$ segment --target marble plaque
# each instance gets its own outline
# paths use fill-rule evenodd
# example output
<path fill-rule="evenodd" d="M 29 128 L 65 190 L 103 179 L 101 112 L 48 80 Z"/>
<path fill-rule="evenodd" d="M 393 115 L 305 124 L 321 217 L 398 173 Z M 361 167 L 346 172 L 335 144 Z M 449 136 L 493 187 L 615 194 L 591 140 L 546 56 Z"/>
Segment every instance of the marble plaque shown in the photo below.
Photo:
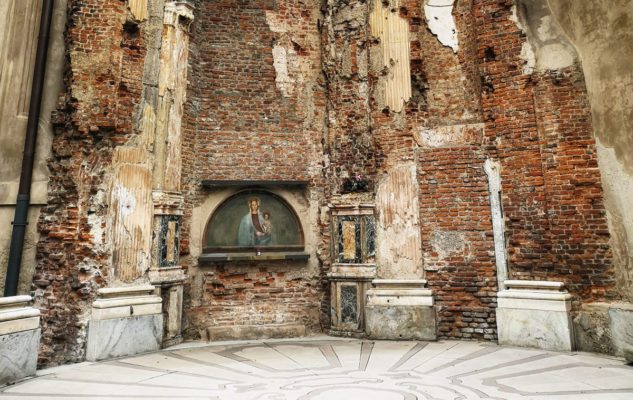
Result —
<path fill-rule="evenodd" d="M 355 221 L 343 221 L 342 224 L 343 229 L 342 230 L 343 254 L 343 259 L 354 259 L 356 255 L 356 226 Z"/>
<path fill-rule="evenodd" d="M 342 285 L 340 289 L 341 317 L 341 323 L 358 323 L 358 302 L 357 285 Z"/>

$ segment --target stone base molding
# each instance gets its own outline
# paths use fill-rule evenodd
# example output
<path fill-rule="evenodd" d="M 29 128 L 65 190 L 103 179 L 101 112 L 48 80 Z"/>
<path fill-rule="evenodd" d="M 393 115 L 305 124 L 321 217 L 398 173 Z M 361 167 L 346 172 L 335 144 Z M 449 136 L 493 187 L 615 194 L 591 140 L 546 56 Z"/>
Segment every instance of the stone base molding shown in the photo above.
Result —
<path fill-rule="evenodd" d="M 426 287 L 427 280 L 409 280 L 375 279 L 372 282 L 373 287 L 367 291 L 366 321 L 366 330 L 369 337 L 373 339 L 421 340 L 436 340 L 436 318 L 432 291 Z"/>
<path fill-rule="evenodd" d="M 98 299 L 93 303 L 91 319 L 89 324 L 86 357 L 87 361 L 94 361 L 143 353 L 160 349 L 163 336 L 162 298 L 156 295 L 154 286 L 146 285 L 130 287 L 100 289 Z"/>
<path fill-rule="evenodd" d="M 0 298 L 0 385 L 9 384 L 30 376 L 35 375 L 40 334 L 40 311 L 30 306 L 31 296 L 12 296 Z"/>
<path fill-rule="evenodd" d="M 571 295 L 565 290 L 562 282 L 506 280 L 504 285 L 507 289 L 498 293 L 497 323 L 499 344 L 505 345 L 540 348 L 548 350 L 571 351 L 575 348 L 574 343 L 570 311 L 571 307 Z"/>

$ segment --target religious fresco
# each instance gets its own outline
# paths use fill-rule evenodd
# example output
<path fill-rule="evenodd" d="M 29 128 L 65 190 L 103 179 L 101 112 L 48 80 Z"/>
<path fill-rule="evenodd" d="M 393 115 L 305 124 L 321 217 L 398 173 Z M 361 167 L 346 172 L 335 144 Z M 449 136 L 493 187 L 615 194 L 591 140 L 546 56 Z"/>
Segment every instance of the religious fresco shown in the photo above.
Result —
<path fill-rule="evenodd" d="M 297 218 L 294 213 L 284 200 L 274 194 L 264 191 L 247 190 L 232 196 L 219 206 L 208 222 L 206 230 L 204 252 L 221 252 L 242 251 L 250 249 L 255 249 L 267 251 L 303 250 L 303 234 Z"/>

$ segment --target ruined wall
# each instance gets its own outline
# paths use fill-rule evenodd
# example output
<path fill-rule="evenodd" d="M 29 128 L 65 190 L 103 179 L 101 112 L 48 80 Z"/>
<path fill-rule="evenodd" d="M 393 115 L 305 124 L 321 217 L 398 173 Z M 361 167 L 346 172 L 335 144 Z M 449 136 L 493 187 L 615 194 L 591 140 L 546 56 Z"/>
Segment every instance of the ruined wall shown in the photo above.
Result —
<path fill-rule="evenodd" d="M 592 134 L 589 106 L 581 68 L 570 52 L 571 47 L 560 40 L 562 34 L 547 19 L 533 25 L 543 15 L 542 2 L 495 3 L 483 1 L 477 4 L 477 21 L 480 28 L 479 51 L 484 87 L 483 103 L 486 122 L 486 138 L 492 144 L 501 163 L 502 199 L 506 221 L 510 274 L 513 278 L 563 280 L 578 300 L 601 300 L 614 298 L 612 259 L 606 225 L 606 215 L 602 199 L 600 175 L 597 168 L 595 143 Z"/>
<path fill-rule="evenodd" d="M 0 293 L 4 292 L 5 272 L 7 267 L 11 234 L 11 224 L 14 218 L 14 206 L 17 194 L 22 160 L 32 81 L 41 6 L 40 2 L 34 0 L 24 1 L 13 0 L 0 3 L 0 81 L 0 226 L 6 227 L 0 233 Z M 29 292 L 35 266 L 36 243 L 38 239 L 37 226 L 41 206 L 46 203 L 48 173 L 46 158 L 50 155 L 52 136 L 51 113 L 57 105 L 57 99 L 63 85 L 64 44 L 63 39 L 66 17 L 66 1 L 56 1 L 51 26 L 47 66 L 42 104 L 31 191 L 31 202 L 18 291 L 21 295 Z"/>
<path fill-rule="evenodd" d="M 186 332 L 190 338 L 202 337 L 209 327 L 303 325 L 309 332 L 328 328 L 328 286 L 325 274 L 330 266 L 330 205 L 376 204 L 378 278 L 427 279 L 436 296 L 440 338 L 495 339 L 495 255 L 485 162 L 498 163 L 510 278 L 565 281 L 576 302 L 618 299 L 628 286 L 626 191 L 611 191 L 615 176 L 627 176 L 612 160 L 606 162 L 607 202 L 616 251 L 620 294 L 616 290 L 605 208 L 589 103 L 595 101 L 594 81 L 589 80 L 589 98 L 578 57 L 558 26 L 547 16 L 544 1 L 476 0 L 303 1 L 299 0 L 197 1 L 190 45 L 191 63 L 177 63 L 187 47 L 183 32 L 168 27 L 189 19 L 173 13 L 171 25 L 164 21 L 164 0 L 88 1 L 68 0 L 67 13 L 65 91 L 55 115 L 48 199 L 38 221 L 37 267 L 32 281 L 37 307 L 42 310 L 42 343 L 39 363 L 50 365 L 83 360 L 87 312 L 98 287 L 145 282 L 152 262 L 152 191 L 167 194 L 183 190 L 185 199 L 180 259 L 191 275 L 185 295 Z M 203 180 L 305 180 L 308 188 L 270 187 L 297 210 L 305 235 L 308 261 L 241 261 L 199 265 L 204 228 L 211 213 L 235 191 L 201 186 Z M 627 135 L 613 133 L 608 145 L 624 149 Z M 619 154 L 598 147 L 605 161 Z M 182 143 L 176 133 L 182 117 Z M 612 132 L 626 132 L 626 121 Z M 187 79 L 187 103 L 181 108 Z M 617 162 L 626 165 L 626 150 Z M 359 188 L 349 188 L 354 181 L 364 182 Z"/>
<path fill-rule="evenodd" d="M 406 279 L 426 277 L 437 296 L 440 337 L 495 339 L 494 309 L 497 286 L 488 184 L 484 169 L 485 160 L 499 162 L 501 174 L 501 202 L 506 231 L 505 251 L 508 255 L 509 278 L 563 280 L 578 301 L 616 299 L 609 238 L 585 84 L 572 45 L 559 39 L 562 32 L 546 18 L 546 24 L 530 24 L 543 16 L 542 3 L 503 1 L 393 1 L 385 2 L 328 2 L 324 15 L 324 69 L 328 82 L 328 140 L 326 144 L 329 186 L 332 202 L 355 202 L 343 189 L 346 176 L 366 176 L 370 201 L 375 200 L 377 217 L 377 259 L 379 277 Z"/>
<path fill-rule="evenodd" d="M 494 338 L 494 300 L 496 285 L 491 235 L 485 235 L 490 226 L 487 185 L 483 168 L 486 152 L 482 146 L 483 134 L 479 73 L 476 55 L 477 38 L 473 23 L 472 1 L 426 2 L 393 0 L 389 2 L 329 2 L 326 17 L 324 67 L 329 83 L 329 120 L 328 147 L 331 164 L 328 174 L 333 201 L 342 203 L 358 201 L 359 194 L 348 195 L 342 190 L 344 177 L 360 174 L 368 179 L 370 196 L 364 201 L 375 202 L 377 218 L 377 241 L 376 260 L 379 277 L 395 279 L 428 279 L 436 294 L 441 337 Z M 446 36 L 442 29 L 451 24 L 456 28 Z"/>
<path fill-rule="evenodd" d="M 321 144 L 324 130 L 325 90 L 320 71 L 321 50 L 318 29 L 319 1 L 259 0 L 251 1 L 198 2 L 192 33 L 191 81 L 185 115 L 183 183 L 186 199 L 182 255 L 192 277 L 187 300 L 187 334 L 191 337 L 204 336 L 205 328 L 214 326 L 303 324 L 310 331 L 320 331 L 319 311 L 323 297 L 323 276 L 319 267 L 317 227 L 319 205 L 322 201 Z M 274 261 L 222 262 L 200 266 L 197 259 L 201 255 L 204 228 L 214 209 L 232 193 L 224 188 L 202 188 L 201 180 L 298 180 L 309 181 L 306 189 L 277 192 L 294 206 L 303 226 L 310 260 L 299 262 Z"/>
<path fill-rule="evenodd" d="M 633 77 L 630 66 L 633 59 L 633 31 L 629 28 L 633 17 L 633 3 L 624 0 L 610 1 L 576 2 L 564 0 L 548 0 L 552 16 L 560 25 L 580 55 L 591 106 L 593 130 L 598 143 L 598 158 L 604 191 L 605 205 L 608 212 L 617 286 L 620 295 L 629 301 L 633 301 L 633 208 L 630 203 L 633 193 L 633 116 L 632 109 Z"/>
<path fill-rule="evenodd" d="M 156 33 L 155 26 L 157 21 L 162 29 L 162 1 L 149 2 L 149 12 L 135 9 L 133 14 L 126 2 L 112 0 L 95 2 L 69 1 L 67 9 L 65 92 L 61 98 L 53 120 L 54 132 L 51 157 L 49 161 L 50 176 L 48 203 L 42 210 L 38 224 L 40 239 L 37 245 L 37 262 L 33 283 L 36 306 L 42 311 L 42 335 L 39 364 L 50 365 L 83 360 L 89 307 L 96 294 L 97 288 L 126 279 L 119 268 L 121 264 L 114 264 L 112 244 L 117 235 L 115 230 L 117 210 L 133 212 L 144 205 L 136 202 L 133 196 L 120 196 L 119 176 L 127 176 L 138 187 L 134 172 L 127 174 L 122 170 L 138 163 L 134 148 L 144 141 L 138 138 L 140 116 L 139 107 L 143 94 L 144 64 L 147 46 Z M 137 255 L 128 248 L 129 244 L 117 242 L 117 251 Z M 113 202 L 119 206 L 112 210 Z"/>

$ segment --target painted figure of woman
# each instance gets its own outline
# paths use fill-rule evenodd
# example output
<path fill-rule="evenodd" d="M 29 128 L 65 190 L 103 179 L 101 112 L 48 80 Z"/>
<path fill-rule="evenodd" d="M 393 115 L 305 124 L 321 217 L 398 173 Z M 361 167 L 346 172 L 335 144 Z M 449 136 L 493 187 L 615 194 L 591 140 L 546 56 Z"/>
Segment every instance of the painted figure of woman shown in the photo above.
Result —
<path fill-rule="evenodd" d="M 238 232 L 238 244 L 241 246 L 261 246 L 270 245 L 272 241 L 272 235 L 269 229 L 264 228 L 267 224 L 270 229 L 269 221 L 265 222 L 266 221 L 260 210 L 260 200 L 256 196 L 248 199 L 249 211 L 241 220 Z"/>

